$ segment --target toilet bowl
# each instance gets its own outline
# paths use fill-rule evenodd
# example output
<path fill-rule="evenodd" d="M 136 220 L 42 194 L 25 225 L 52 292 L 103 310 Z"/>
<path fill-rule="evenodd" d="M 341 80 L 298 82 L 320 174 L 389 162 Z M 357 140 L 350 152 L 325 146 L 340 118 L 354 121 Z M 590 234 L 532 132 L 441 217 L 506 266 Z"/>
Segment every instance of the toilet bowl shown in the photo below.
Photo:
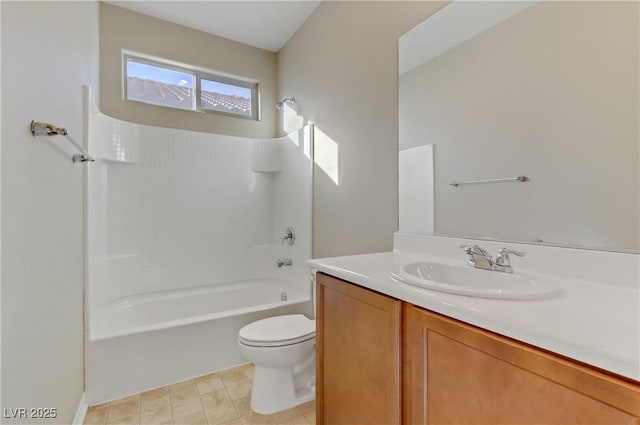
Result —
<path fill-rule="evenodd" d="M 251 407 L 253 411 L 263 414 L 270 414 L 291 408 L 315 398 L 315 322 L 300 314 L 273 317 L 250 323 L 239 330 L 238 344 L 240 351 L 247 359 L 255 364 L 255 370 L 251 398 Z"/>

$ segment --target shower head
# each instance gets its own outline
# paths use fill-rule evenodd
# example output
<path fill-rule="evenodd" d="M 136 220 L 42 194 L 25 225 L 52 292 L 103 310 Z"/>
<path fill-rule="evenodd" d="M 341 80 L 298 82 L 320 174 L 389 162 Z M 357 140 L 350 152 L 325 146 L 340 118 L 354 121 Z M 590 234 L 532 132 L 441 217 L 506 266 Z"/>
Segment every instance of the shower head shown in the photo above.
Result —
<path fill-rule="evenodd" d="M 294 97 L 289 97 L 291 98 L 285 98 L 276 104 L 276 108 L 279 110 L 281 110 L 283 109 L 285 104 L 289 102 L 289 103 L 294 104 L 296 102 Z"/>

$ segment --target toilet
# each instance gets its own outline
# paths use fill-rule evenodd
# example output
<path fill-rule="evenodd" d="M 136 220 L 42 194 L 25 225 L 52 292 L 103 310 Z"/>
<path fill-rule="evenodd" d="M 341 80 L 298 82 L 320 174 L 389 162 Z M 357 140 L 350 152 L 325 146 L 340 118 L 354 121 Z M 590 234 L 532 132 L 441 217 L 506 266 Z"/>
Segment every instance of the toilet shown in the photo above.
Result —
<path fill-rule="evenodd" d="M 248 324 L 239 330 L 238 344 L 240 351 L 247 359 L 255 364 L 255 370 L 251 398 L 251 407 L 253 411 L 263 414 L 270 414 L 291 408 L 315 398 L 315 320 L 311 320 L 301 314 L 278 316 L 264 319 Z"/>

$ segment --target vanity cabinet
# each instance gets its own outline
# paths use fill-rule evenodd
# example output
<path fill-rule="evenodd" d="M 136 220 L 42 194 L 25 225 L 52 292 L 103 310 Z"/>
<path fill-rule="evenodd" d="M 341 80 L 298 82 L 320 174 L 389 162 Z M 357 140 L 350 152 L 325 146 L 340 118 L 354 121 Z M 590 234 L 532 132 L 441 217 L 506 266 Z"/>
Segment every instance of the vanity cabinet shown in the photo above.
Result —
<path fill-rule="evenodd" d="M 317 360 L 317 424 L 491 424 L 640 424 L 640 386 L 635 383 L 531 346 L 461 322 L 326 275 L 318 273 Z"/>
<path fill-rule="evenodd" d="M 317 423 L 336 425 L 396 425 L 401 423 L 401 360 L 402 302 L 319 273 L 317 278 L 316 385 Z"/>
<path fill-rule="evenodd" d="M 404 424 L 596 424 L 637 425 L 640 414 L 640 393 L 638 387 L 630 383 L 533 347 L 422 309 L 405 303 L 403 350 Z"/>

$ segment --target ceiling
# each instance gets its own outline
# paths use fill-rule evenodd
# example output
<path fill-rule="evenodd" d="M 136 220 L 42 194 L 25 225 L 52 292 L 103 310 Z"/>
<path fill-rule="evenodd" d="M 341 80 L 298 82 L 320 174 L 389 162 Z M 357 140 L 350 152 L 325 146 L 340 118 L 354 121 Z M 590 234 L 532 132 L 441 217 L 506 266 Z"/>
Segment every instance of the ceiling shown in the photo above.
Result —
<path fill-rule="evenodd" d="M 274 52 L 278 52 L 316 8 L 321 1 L 310 0 L 288 1 L 237 1 L 107 1 L 107 3 L 223 37 Z"/>
<path fill-rule="evenodd" d="M 488 2 L 480 1 L 465 1 L 455 0 L 400 37 L 399 42 L 399 74 L 401 75 L 468 40 L 534 5 L 539 0 L 499 1 Z"/>

